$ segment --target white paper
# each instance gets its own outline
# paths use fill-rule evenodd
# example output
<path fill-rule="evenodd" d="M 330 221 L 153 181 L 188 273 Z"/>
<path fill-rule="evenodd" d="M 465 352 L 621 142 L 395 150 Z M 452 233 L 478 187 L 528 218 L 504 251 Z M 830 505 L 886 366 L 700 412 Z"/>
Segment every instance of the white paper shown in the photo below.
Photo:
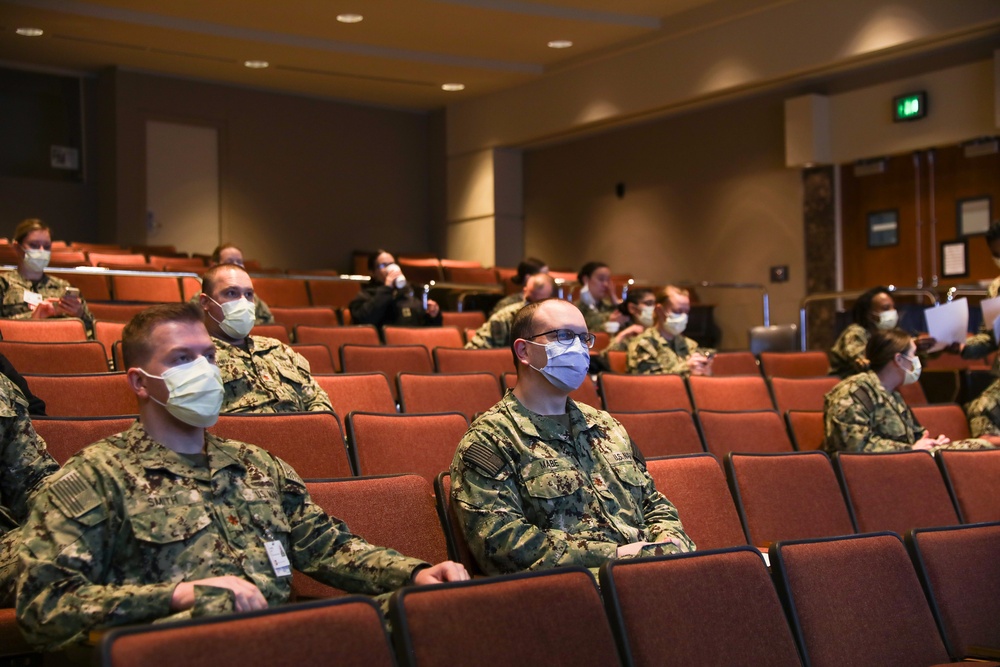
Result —
<path fill-rule="evenodd" d="M 925 316 L 929 335 L 937 340 L 938 346 L 956 343 L 964 343 L 967 337 L 968 323 L 969 316 L 967 299 L 965 297 L 938 306 L 925 309 Z"/>
<path fill-rule="evenodd" d="M 1000 314 L 1000 297 L 996 297 L 991 299 L 984 299 L 980 302 L 983 318 L 983 322 L 990 328 Z"/>
<path fill-rule="evenodd" d="M 996 317 L 993 322 L 993 326 L 994 340 L 995 342 L 1000 341 L 1000 316 Z"/>

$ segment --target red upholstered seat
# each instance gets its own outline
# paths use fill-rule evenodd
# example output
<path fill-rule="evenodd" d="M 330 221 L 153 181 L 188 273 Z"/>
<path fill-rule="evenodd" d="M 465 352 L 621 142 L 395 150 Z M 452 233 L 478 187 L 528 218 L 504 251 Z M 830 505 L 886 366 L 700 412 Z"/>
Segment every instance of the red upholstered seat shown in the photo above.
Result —
<path fill-rule="evenodd" d="M 75 342 L 28 342 L 0 340 L 0 351 L 21 374 L 69 374 L 100 373 L 108 371 L 108 355 L 103 345 L 97 341 Z"/>
<path fill-rule="evenodd" d="M 1000 495 L 997 491 L 1000 487 L 1000 450 L 980 450 L 976 451 L 944 450 L 937 453 L 936 460 L 951 490 L 963 522 L 989 522 L 1000 521 Z"/>
<path fill-rule="evenodd" d="M 720 377 L 693 376 L 687 379 L 694 407 L 699 410 L 731 411 L 771 410 L 775 407 L 763 376 L 742 376 Z"/>
<path fill-rule="evenodd" d="M 769 380 L 775 403 L 779 412 L 783 414 L 791 410 L 804 411 L 822 411 L 825 406 L 825 394 L 840 382 L 839 378 L 832 376 L 811 378 L 794 378 L 774 377 Z"/>
<path fill-rule="evenodd" d="M 314 379 L 327 393 L 336 414 L 343 418 L 353 411 L 384 413 L 396 413 L 396 406 L 387 376 L 380 371 L 370 373 L 342 373 L 330 375 L 313 375 Z"/>
<path fill-rule="evenodd" d="M 74 417 L 132 415 L 138 413 L 137 397 L 128 384 L 125 373 L 95 373 L 74 375 L 32 375 L 28 374 L 24 376 L 32 392 L 46 402 L 46 415 L 56 417 Z"/>
<path fill-rule="evenodd" d="M 776 411 L 770 410 L 751 412 L 718 412 L 699 410 L 696 415 L 707 451 L 722 459 L 730 452 L 789 452 L 793 449 L 783 421 Z"/>
<path fill-rule="evenodd" d="M 294 330 L 296 326 L 302 325 L 317 326 L 334 326 L 338 325 L 335 309 L 326 306 L 282 307 L 272 306 L 268 304 L 276 322 L 283 325 L 290 330 Z"/>
<path fill-rule="evenodd" d="M 934 405 L 916 405 L 911 408 L 914 415 L 920 424 L 929 431 L 932 438 L 942 434 L 953 440 L 967 439 L 971 437 L 968 419 L 963 409 L 958 404 L 936 404 Z"/>
<path fill-rule="evenodd" d="M 394 378 L 400 373 L 429 373 L 433 372 L 429 354 L 423 345 L 398 345 L 390 346 L 345 344 L 340 347 L 341 369 L 346 373 L 371 372 L 383 372 L 390 378 Z M 394 399 L 398 401 L 398 394 L 395 384 L 391 383 Z"/>
<path fill-rule="evenodd" d="M 720 352 L 715 355 L 712 362 L 712 375 L 716 377 L 739 375 L 760 375 L 760 368 L 756 358 L 751 352 Z"/>
<path fill-rule="evenodd" d="M 433 356 L 436 371 L 440 373 L 451 373 L 484 371 L 492 373 L 499 379 L 505 372 L 515 372 L 513 357 L 509 349 L 455 349 L 438 347 L 433 350 Z"/>
<path fill-rule="evenodd" d="M 680 409 L 691 411 L 691 401 L 683 377 L 675 375 L 623 375 L 611 373 L 602 373 L 599 377 L 599 388 L 604 400 L 605 409 L 612 412 L 634 412 L 657 411 Z"/>
<path fill-rule="evenodd" d="M 691 413 L 686 410 L 674 410 L 639 412 L 612 412 L 611 414 L 622 423 L 629 435 L 646 458 L 683 454 L 691 454 L 704 452 L 704 445 Z"/>
<path fill-rule="evenodd" d="M 808 451 L 821 449 L 825 439 L 824 413 L 820 411 L 788 411 L 785 416 L 789 431 L 796 449 L 800 451 Z"/>
<path fill-rule="evenodd" d="M 72 418 L 32 417 L 32 424 L 36 431 L 45 441 L 49 452 L 56 461 L 62 465 L 71 457 L 86 446 L 117 433 L 127 430 L 136 419 L 132 417 L 78 417 Z"/>
<path fill-rule="evenodd" d="M 420 374 L 400 373 L 397 379 L 400 399 L 401 411 L 407 413 L 460 412 L 470 421 L 479 414 L 493 407 L 501 398 L 500 388 L 496 377 L 489 372 L 474 373 Z"/>
<path fill-rule="evenodd" d="M 47 342 L 81 342 L 87 340 L 86 330 L 82 320 L 75 318 L 52 318 L 37 320 L 30 319 L 24 320 L 0 319 L 0 337 L 6 341 Z"/>
<path fill-rule="evenodd" d="M 449 326 L 435 327 L 405 327 L 387 326 L 382 329 L 386 345 L 422 345 L 427 348 L 429 353 L 436 347 L 462 348 L 464 344 L 461 331 L 456 327 Z"/>
<path fill-rule="evenodd" d="M 829 370 L 829 360 L 825 352 L 812 351 L 804 352 L 761 352 L 760 357 L 761 366 L 764 376 L 769 378 L 778 377 L 790 378 L 795 377 L 799 378 L 825 376 Z"/>
<path fill-rule="evenodd" d="M 347 416 L 347 428 L 349 442 L 359 475 L 414 473 L 421 475 L 431 483 L 441 471 L 448 469 L 458 445 L 468 428 L 468 420 L 460 413 L 415 414 L 384 414 L 354 413 Z"/>
<path fill-rule="evenodd" d="M 450 472 L 442 471 L 435 479 L 435 493 L 438 512 L 445 532 L 449 555 L 449 559 L 462 563 L 472 576 L 479 576 L 484 574 L 475 560 L 470 549 L 458 517 L 451 505 Z"/>
<path fill-rule="evenodd" d="M 373 325 L 337 326 L 321 326 L 299 325 L 295 330 L 297 342 L 304 344 L 322 344 L 328 347 L 332 355 L 336 372 L 341 372 L 341 362 L 340 347 L 346 344 L 373 345 L 381 345 L 377 330 Z"/>

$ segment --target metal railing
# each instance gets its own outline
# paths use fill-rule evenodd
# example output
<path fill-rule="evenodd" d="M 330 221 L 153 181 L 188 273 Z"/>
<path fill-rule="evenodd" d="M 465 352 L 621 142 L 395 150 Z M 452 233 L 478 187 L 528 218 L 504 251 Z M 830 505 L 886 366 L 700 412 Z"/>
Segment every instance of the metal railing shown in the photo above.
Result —
<path fill-rule="evenodd" d="M 763 284 L 755 283 L 729 283 L 706 281 L 695 282 L 685 281 L 676 284 L 680 287 L 696 287 L 709 288 L 732 289 L 749 289 L 761 292 L 763 319 L 763 326 L 770 326 L 769 296 L 766 288 Z"/>
<path fill-rule="evenodd" d="M 841 291 L 817 293 L 804 297 L 800 302 L 799 322 L 800 326 L 800 342 L 802 351 L 807 349 L 807 308 L 812 304 L 822 301 L 834 301 L 842 299 L 853 300 L 864 294 L 868 290 L 845 290 Z M 923 288 L 903 288 L 889 287 L 893 295 L 904 296 L 916 296 L 926 298 L 933 307 L 939 304 L 939 296 L 934 290 Z"/>

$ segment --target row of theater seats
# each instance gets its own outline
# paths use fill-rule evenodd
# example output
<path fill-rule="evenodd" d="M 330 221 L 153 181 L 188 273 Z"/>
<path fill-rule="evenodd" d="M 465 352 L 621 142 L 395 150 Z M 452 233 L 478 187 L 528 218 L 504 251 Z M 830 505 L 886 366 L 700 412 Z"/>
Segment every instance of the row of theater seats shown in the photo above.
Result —
<path fill-rule="evenodd" d="M 728 466 L 745 499 L 757 492 L 787 528 L 770 532 L 776 538 L 769 551 L 773 581 L 763 561 L 738 529 L 726 539 L 718 525 L 725 485 L 717 460 L 707 455 L 650 461 L 659 486 L 672 498 L 700 551 L 685 556 L 611 562 L 600 571 L 605 609 L 589 572 L 576 568 L 502 577 L 478 578 L 469 583 L 404 590 L 389 605 L 396 655 L 391 654 L 375 607 L 361 598 L 341 598 L 246 616 L 221 618 L 171 627 L 145 627 L 112 631 L 103 640 L 104 665 L 156 665 L 165 654 L 175 664 L 206 665 L 217 661 L 225 644 L 225 659 L 247 665 L 294 664 L 306 659 L 349 664 L 440 665 L 526 660 L 530 664 L 617 664 L 934 665 L 975 653 L 973 646 L 1000 646 L 1000 569 L 996 568 L 1000 523 L 959 526 L 954 518 L 909 511 L 904 525 L 936 527 L 905 530 L 913 561 L 897 535 L 861 524 L 834 525 L 822 515 L 836 503 L 815 503 L 833 475 L 825 455 L 812 453 L 750 458 L 748 468 L 734 456 Z M 446 509 L 439 488 L 437 512 L 428 482 L 416 475 L 306 482 L 313 499 L 368 540 L 435 563 L 448 557 L 467 561 L 468 552 L 456 548 Z M 899 467 L 891 492 L 872 497 L 898 511 L 908 502 L 929 507 L 918 487 L 930 456 L 922 453 L 857 457 Z M 998 452 L 952 452 L 959 463 L 946 462 L 950 471 L 989 467 L 997 474 Z M 298 599 L 338 597 L 341 593 L 295 571 L 292 586 Z M 0 638 L 12 631 L 12 610 L 0 610 Z M 13 635 L 2 644 L 9 653 L 26 649 Z M 776 485 L 796 497 L 777 498 Z M 381 512 L 371 512 L 372 498 L 378 498 Z"/>

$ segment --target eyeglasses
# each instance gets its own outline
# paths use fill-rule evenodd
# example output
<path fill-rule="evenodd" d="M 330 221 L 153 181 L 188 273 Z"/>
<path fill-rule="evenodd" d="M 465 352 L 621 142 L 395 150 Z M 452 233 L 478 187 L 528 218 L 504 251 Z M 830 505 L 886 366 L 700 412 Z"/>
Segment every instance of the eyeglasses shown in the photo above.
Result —
<path fill-rule="evenodd" d="M 586 347 L 591 348 L 595 345 L 596 337 L 593 333 L 586 332 L 579 333 L 566 329 L 554 329 L 527 337 L 529 339 L 536 338 L 542 336 L 555 335 L 555 340 L 561 344 L 567 346 L 571 345 L 574 339 L 579 339 Z"/>
<path fill-rule="evenodd" d="M 383 270 L 387 267 L 393 263 L 391 262 L 382 262 L 384 263 L 379 263 L 375 265 L 375 269 L 378 270 Z"/>

